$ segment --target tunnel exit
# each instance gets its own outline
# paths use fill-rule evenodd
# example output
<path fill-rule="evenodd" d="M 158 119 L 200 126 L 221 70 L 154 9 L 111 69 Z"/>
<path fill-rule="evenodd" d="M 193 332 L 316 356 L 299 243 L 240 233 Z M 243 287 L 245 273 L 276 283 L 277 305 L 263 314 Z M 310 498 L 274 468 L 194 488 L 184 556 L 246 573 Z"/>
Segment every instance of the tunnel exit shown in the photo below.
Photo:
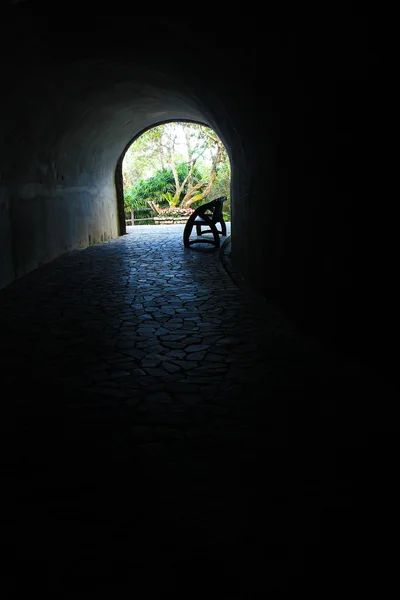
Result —
<path fill-rule="evenodd" d="M 161 225 L 185 224 L 196 208 L 222 195 L 228 199 L 224 204 L 224 220 L 230 223 L 230 197 L 231 169 L 228 153 L 217 133 L 203 123 L 183 121 L 170 121 L 147 129 L 134 139 L 127 147 L 117 168 L 117 176 L 121 181 L 119 204 L 123 204 L 125 226 L 129 228 L 141 225 Z"/>

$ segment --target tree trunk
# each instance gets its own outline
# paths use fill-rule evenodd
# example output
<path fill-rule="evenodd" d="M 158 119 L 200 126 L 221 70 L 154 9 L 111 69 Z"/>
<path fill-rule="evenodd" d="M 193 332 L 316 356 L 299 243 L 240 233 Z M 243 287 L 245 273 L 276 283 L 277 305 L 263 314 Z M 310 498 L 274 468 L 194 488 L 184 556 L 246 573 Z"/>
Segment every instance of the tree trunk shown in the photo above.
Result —
<path fill-rule="evenodd" d="M 134 210 L 135 209 L 131 208 L 131 215 L 132 227 L 134 224 Z"/>
<path fill-rule="evenodd" d="M 164 152 L 164 148 L 162 142 L 162 137 L 160 136 L 158 140 L 159 150 L 159 155 L 161 164 L 161 168 L 164 169 L 165 167 Z"/>
<path fill-rule="evenodd" d="M 206 197 L 210 191 L 215 180 L 216 176 L 216 168 L 220 161 L 221 163 L 222 153 L 222 145 L 218 142 L 218 150 L 215 158 L 213 161 L 213 165 L 208 182 L 200 182 L 194 186 L 189 189 L 185 195 L 182 201 L 182 207 L 189 208 L 193 203 L 198 201 Z M 204 188 L 201 192 L 199 191 Z"/>
<path fill-rule="evenodd" d="M 184 184 L 183 182 L 182 186 L 179 182 L 179 179 L 177 170 L 175 164 L 174 164 L 171 159 L 170 167 L 172 170 L 174 178 L 175 184 L 175 190 L 174 194 L 173 201 L 172 200 L 174 207 L 179 201 L 179 200 Z"/>
<path fill-rule="evenodd" d="M 162 213 L 161 212 L 161 210 L 154 201 L 151 201 L 149 200 L 147 201 L 149 205 L 152 209 L 152 210 L 158 214 Z"/>

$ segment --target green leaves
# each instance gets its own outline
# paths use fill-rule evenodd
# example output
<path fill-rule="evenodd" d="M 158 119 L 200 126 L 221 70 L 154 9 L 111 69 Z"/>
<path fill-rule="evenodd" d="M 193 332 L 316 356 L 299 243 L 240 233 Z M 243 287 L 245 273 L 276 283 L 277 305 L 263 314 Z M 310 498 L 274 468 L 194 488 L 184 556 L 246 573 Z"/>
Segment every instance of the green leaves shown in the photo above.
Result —
<path fill-rule="evenodd" d="M 158 171 L 150 178 L 138 180 L 132 187 L 124 190 L 125 209 L 145 207 L 149 200 L 154 202 L 163 204 L 168 203 L 168 205 L 174 204 L 174 196 L 175 184 L 172 169 L 166 168 Z M 186 163 L 181 163 L 177 168 L 180 183 L 184 180 L 187 175 L 189 167 Z M 201 175 L 198 169 L 194 168 L 192 176 L 192 180 L 196 182 L 201 181 Z M 181 196 L 182 198 L 185 192 L 186 186 Z M 178 198 L 175 204 L 178 203 L 181 198 Z"/>
<path fill-rule="evenodd" d="M 123 165 L 125 209 L 136 209 L 151 205 L 153 212 L 168 207 L 174 208 L 184 204 L 186 208 L 193 204 L 197 205 L 220 195 L 230 196 L 230 167 L 229 158 L 218 135 L 208 127 L 197 123 L 171 122 L 151 128 L 137 138 L 125 154 Z"/>

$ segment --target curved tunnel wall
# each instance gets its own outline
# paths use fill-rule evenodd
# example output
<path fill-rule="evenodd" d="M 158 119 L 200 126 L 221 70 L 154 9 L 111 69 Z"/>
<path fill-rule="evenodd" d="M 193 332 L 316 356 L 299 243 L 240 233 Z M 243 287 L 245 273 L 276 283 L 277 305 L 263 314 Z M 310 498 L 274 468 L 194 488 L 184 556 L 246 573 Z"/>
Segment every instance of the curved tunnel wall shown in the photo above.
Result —
<path fill-rule="evenodd" d="M 105 16 L 68 14 L 36 17 L 22 7 L 37 4 L 33 1 L 17 5 L 9 23 L 4 21 L 2 74 L 6 89 L 1 97 L 0 262 L 0 287 L 67 250 L 109 237 L 118 236 L 118 213 L 115 196 L 114 169 L 127 143 L 146 127 L 164 120 L 185 119 L 205 122 L 219 134 L 232 160 L 232 257 L 238 271 L 253 288 L 283 306 L 302 325 L 345 348 L 355 348 L 367 356 L 382 355 L 387 330 L 399 332 L 397 303 L 399 298 L 393 273 L 397 271 L 397 225 L 381 207 L 389 202 L 388 133 L 391 129 L 388 82 L 376 13 L 368 20 L 365 15 L 320 14 L 320 27 L 315 29 L 315 14 L 285 15 L 272 15 L 266 24 L 250 14 L 230 15 L 229 22 L 214 15 L 206 28 L 198 18 Z M 173 39 L 180 30 L 179 44 L 164 42 Z M 10 54 L 10 38 L 19 40 Z"/>
<path fill-rule="evenodd" d="M 9 157 L 3 164 L 3 203 L 8 206 L 11 235 L 3 237 L 3 257 L 9 256 L 8 263 L 4 265 L 2 281 L 3 285 L 70 249 L 84 246 L 118 236 L 119 228 L 114 176 L 116 164 L 127 143 L 144 129 L 161 121 L 180 118 L 212 123 L 199 97 L 171 85 L 171 78 L 163 80 L 163 73 L 152 74 L 151 69 L 142 70 L 130 65 L 123 65 L 102 60 L 82 62 L 54 70 L 51 66 L 35 68 L 34 81 L 26 82 L 20 93 L 23 98 L 18 126 L 11 132 L 12 144 L 19 149 L 13 156 L 8 143 L 3 153 Z M 8 183 L 8 199 L 4 189 Z M 29 101 L 26 95 L 26 89 L 30 90 Z"/>

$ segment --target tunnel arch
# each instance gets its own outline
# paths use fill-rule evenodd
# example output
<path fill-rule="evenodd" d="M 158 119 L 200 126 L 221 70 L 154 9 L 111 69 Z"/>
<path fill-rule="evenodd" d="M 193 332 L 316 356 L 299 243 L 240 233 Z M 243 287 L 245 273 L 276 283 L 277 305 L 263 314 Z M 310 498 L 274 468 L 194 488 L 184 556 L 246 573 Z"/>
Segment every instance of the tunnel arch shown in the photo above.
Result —
<path fill-rule="evenodd" d="M 67 251 L 116 237 L 126 231 L 116 168 L 127 147 L 147 129 L 161 123 L 176 121 L 201 123 L 210 127 L 219 135 L 229 155 L 232 173 L 238 157 L 243 157 L 242 143 L 231 122 L 230 115 L 216 92 L 208 90 L 199 76 L 177 76 L 173 65 L 136 64 L 128 60 L 84 59 L 55 66 L 49 61 L 43 61 L 16 86 L 15 108 L 22 115 L 19 123 L 5 122 L 9 147 L 4 149 L 2 179 L 8 186 L 9 222 L 11 234 L 2 244 L 8 265 L 0 285 L 4 285 Z M 235 190 L 231 182 L 231 205 L 234 212 Z M 30 104 L 26 104 L 27 90 L 30 94 Z"/>
<path fill-rule="evenodd" d="M 132 138 L 125 147 L 120 157 L 119 158 L 115 168 L 115 183 L 117 204 L 118 208 L 119 230 L 120 235 L 124 235 L 126 232 L 126 228 L 124 210 L 124 194 L 122 170 L 124 157 L 129 149 L 135 142 L 138 139 L 146 132 L 158 126 L 170 123 L 192 123 L 210 127 L 210 125 L 202 121 L 178 118 L 160 121 L 146 127 Z M 231 173 L 232 175 L 232 159 L 230 153 L 224 144 L 225 149 L 229 158 Z M 232 198 L 232 189 L 230 190 Z"/>
<path fill-rule="evenodd" d="M 166 11 L 163 15 L 149 6 L 149 14 L 98 14 L 94 11 L 60 10 L 58 5 L 42 11 L 42 0 L 15 3 L 2 16 L 2 82 L 0 128 L 0 288 L 67 251 L 88 243 L 88 229 L 94 229 L 108 211 L 104 197 L 115 198 L 115 165 L 127 142 L 147 125 L 168 118 L 192 118 L 210 124 L 230 150 L 232 165 L 232 265 L 251 287 L 287 308 L 298 321 L 326 334 L 329 339 L 340 340 L 349 335 L 363 353 L 374 357 L 373 339 L 385 343 L 381 332 L 393 328 L 398 302 L 396 281 L 392 276 L 397 248 L 396 220 L 387 220 L 387 211 L 365 210 L 367 198 L 374 207 L 378 197 L 391 197 L 389 135 L 392 130 L 391 77 L 387 72 L 388 56 L 386 19 L 376 11 L 343 15 L 324 9 L 320 16 L 321 27 L 316 28 L 313 11 L 288 11 L 277 4 L 270 5 L 267 21 L 252 10 L 215 14 L 205 23 L 198 13 Z M 365 291 L 373 280 L 382 293 L 382 313 L 388 314 L 387 328 L 376 318 L 372 330 L 364 325 L 376 308 L 376 300 L 366 303 Z M 148 100 L 147 118 L 142 101 L 132 108 L 140 122 L 129 124 L 131 98 Z M 381 231 L 379 243 L 371 244 L 370 231 Z M 166 101 L 157 107 L 151 85 Z M 103 165 L 112 165 L 105 178 L 98 177 Z M 101 128 L 103 148 L 101 156 L 97 151 Z M 82 118 L 91 116 L 96 128 Z M 393 357 L 381 352 L 390 363 Z M 107 134 L 104 123 L 112 125 Z"/>

